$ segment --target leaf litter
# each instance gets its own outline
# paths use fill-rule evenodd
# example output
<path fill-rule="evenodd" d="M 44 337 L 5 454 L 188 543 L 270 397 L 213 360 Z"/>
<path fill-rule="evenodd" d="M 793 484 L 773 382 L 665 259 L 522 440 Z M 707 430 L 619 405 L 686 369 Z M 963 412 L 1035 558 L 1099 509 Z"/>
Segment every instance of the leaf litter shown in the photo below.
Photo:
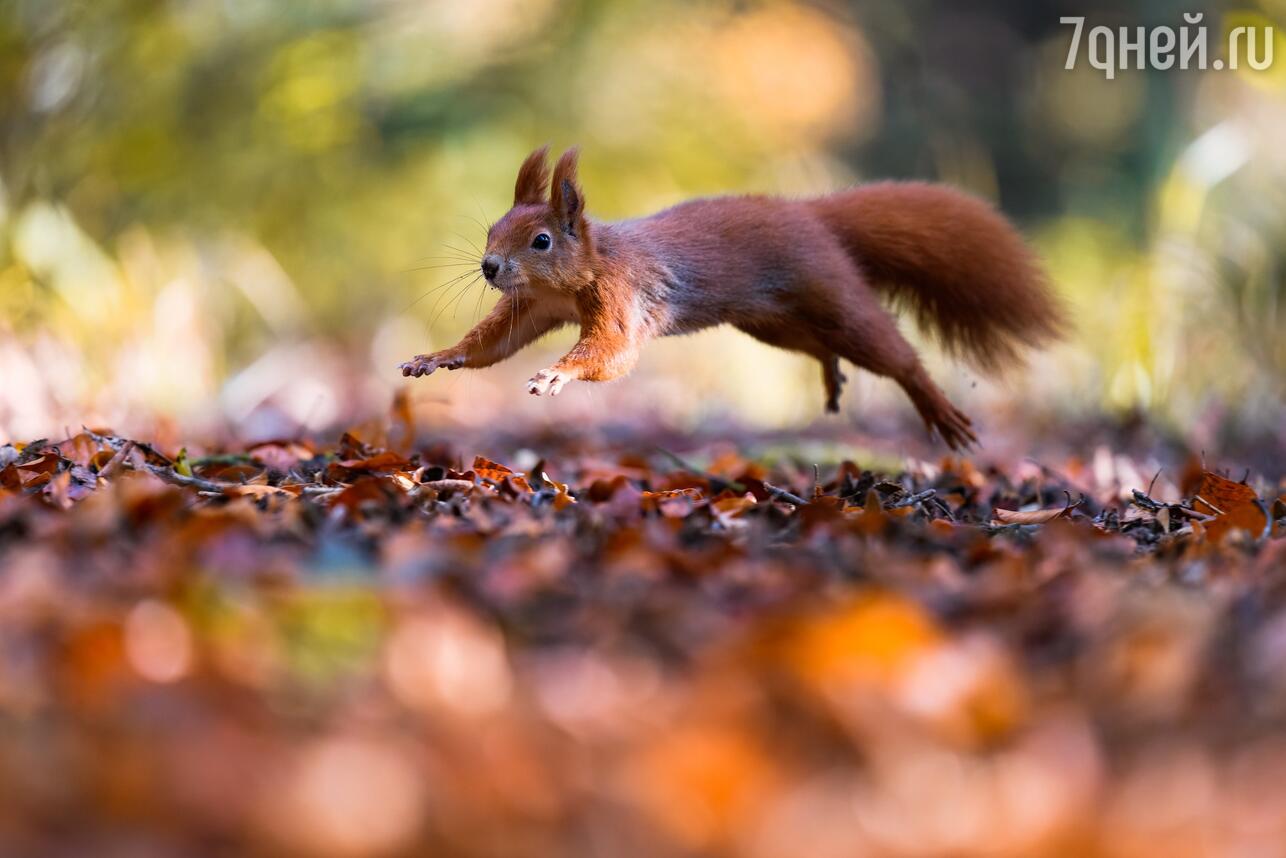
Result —
<path fill-rule="evenodd" d="M 1220 475 L 1196 464 L 1162 481 L 1166 491 L 1100 485 L 1086 465 L 993 467 L 954 457 L 886 474 L 846 461 L 824 467 L 786 460 L 767 466 L 732 449 L 619 453 L 551 434 L 532 450 L 463 451 L 446 442 L 396 446 L 345 433 L 332 445 L 294 439 L 212 451 L 158 446 L 87 429 L 67 439 L 0 446 L 0 852 L 4 854 L 327 855 L 1108 855 L 1285 854 L 1286 738 L 1286 508 L 1281 485 Z"/>

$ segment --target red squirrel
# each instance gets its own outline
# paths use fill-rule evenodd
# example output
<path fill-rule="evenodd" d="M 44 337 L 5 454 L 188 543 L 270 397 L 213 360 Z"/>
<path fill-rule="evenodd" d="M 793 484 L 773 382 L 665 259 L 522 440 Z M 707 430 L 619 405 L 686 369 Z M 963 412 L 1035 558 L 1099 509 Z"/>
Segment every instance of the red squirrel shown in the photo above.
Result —
<path fill-rule="evenodd" d="M 934 332 L 946 349 L 993 373 L 1018 361 L 1021 348 L 1042 346 L 1060 337 L 1065 325 L 1063 312 L 1035 258 L 1017 231 L 987 204 L 943 185 L 909 182 L 879 182 L 811 199 L 735 196 L 692 200 L 646 217 L 616 222 L 590 221 L 577 175 L 577 149 L 565 151 L 550 174 L 545 146 L 528 156 L 517 175 L 513 208 L 489 229 L 480 272 L 502 295 L 489 314 L 454 346 L 401 364 L 403 376 L 424 376 L 440 368 L 489 367 L 547 333 L 568 323 L 580 324 L 580 339 L 563 358 L 528 381 L 529 393 L 556 395 L 570 380 L 609 381 L 629 373 L 648 339 L 730 324 L 766 344 L 810 355 L 820 361 L 828 411 L 837 412 L 843 382 L 840 358 L 899 383 L 928 427 L 954 450 L 978 442 L 970 421 L 935 385 L 879 297 L 910 310 L 919 324 Z"/>

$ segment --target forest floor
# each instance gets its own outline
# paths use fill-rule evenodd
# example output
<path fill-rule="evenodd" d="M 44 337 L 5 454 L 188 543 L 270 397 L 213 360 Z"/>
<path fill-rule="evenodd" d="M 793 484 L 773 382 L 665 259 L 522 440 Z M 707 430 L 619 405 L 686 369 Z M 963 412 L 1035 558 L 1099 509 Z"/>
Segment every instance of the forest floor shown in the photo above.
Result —
<path fill-rule="evenodd" d="M 469 441 L 429 438 L 398 421 L 333 439 L 172 450 L 90 429 L 66 439 L 0 447 L 0 855 L 666 856 L 1286 855 L 1286 506 L 1280 472 L 1174 457 L 1162 464 L 1101 445 L 1001 466 L 965 456 L 922 461 L 861 453 L 848 460 L 842 443 L 727 434 L 719 439 L 548 432 Z"/>

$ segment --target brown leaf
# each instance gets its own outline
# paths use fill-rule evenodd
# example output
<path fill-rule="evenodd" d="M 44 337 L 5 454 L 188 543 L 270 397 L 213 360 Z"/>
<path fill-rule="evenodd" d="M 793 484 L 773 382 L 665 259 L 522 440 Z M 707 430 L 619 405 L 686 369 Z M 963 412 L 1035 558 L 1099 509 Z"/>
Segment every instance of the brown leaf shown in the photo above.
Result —
<path fill-rule="evenodd" d="M 66 440 L 57 443 L 56 445 L 63 457 L 81 466 L 88 466 L 95 455 L 102 451 L 102 445 L 89 434 L 82 432 Z"/>
<path fill-rule="evenodd" d="M 262 484 L 247 484 L 229 487 L 226 491 L 229 494 L 256 497 L 261 497 L 280 494 L 289 495 L 293 493 L 284 488 Z"/>
<path fill-rule="evenodd" d="M 303 461 L 314 458 L 315 452 L 299 443 L 289 442 L 284 443 L 267 443 L 252 448 L 247 452 L 253 460 L 266 467 L 277 471 L 286 472 L 297 466 Z"/>
<path fill-rule="evenodd" d="M 531 487 L 522 474 L 515 472 L 503 465 L 480 456 L 475 456 L 472 468 L 479 477 L 490 480 L 498 484 L 503 483 L 506 478 L 510 479 L 515 487 L 528 492 L 532 491 Z"/>
<path fill-rule="evenodd" d="M 995 521 L 1001 524 L 1011 524 L 1028 525 L 1043 524 L 1066 515 L 1071 507 L 1035 510 L 1031 511 L 1015 511 L 996 508 L 993 513 Z"/>
<path fill-rule="evenodd" d="M 1258 497 L 1250 487 L 1204 470 L 1197 485 L 1192 506 L 1197 512 L 1215 516 L 1215 521 L 1207 522 L 1205 528 L 1207 537 L 1210 541 L 1218 543 L 1234 529 L 1244 530 L 1256 539 L 1263 536 L 1268 524 L 1267 517 L 1258 502 Z"/>
<path fill-rule="evenodd" d="M 556 510 L 561 510 L 571 505 L 576 503 L 576 499 L 570 494 L 569 485 L 557 482 L 551 479 L 547 473 L 541 472 L 542 479 L 554 487 L 556 492 L 555 496 L 553 500 L 553 505 Z"/>
<path fill-rule="evenodd" d="M 360 512 L 362 508 L 368 505 L 376 507 L 395 501 L 400 492 L 391 481 L 372 476 L 364 476 L 334 495 L 332 502 L 333 506 L 346 508 L 351 513 Z"/>
<path fill-rule="evenodd" d="M 745 512 L 756 507 L 758 503 L 753 494 L 747 493 L 742 496 L 729 495 L 712 502 L 711 507 L 717 519 L 726 526 L 730 525 Z"/>
<path fill-rule="evenodd" d="M 363 458 L 341 460 L 335 464 L 353 471 L 377 472 L 404 469 L 409 463 L 403 457 L 390 451 L 385 451 Z"/>
<path fill-rule="evenodd" d="M 60 458 L 52 454 L 45 454 L 27 462 L 15 464 L 19 470 L 25 472 L 24 476 L 28 481 L 29 486 L 31 483 L 31 477 L 35 475 L 48 475 L 58 471 Z"/>
<path fill-rule="evenodd" d="M 471 480 L 453 479 L 441 479 L 426 482 L 422 484 L 423 488 L 436 492 L 440 494 L 450 492 L 459 492 L 468 493 L 474 491 L 477 487 L 476 483 Z"/>
<path fill-rule="evenodd" d="M 698 503 L 704 501 L 704 494 L 697 488 L 681 488 L 656 492 L 643 492 L 640 501 L 645 511 L 658 511 L 667 518 L 684 518 L 693 511 Z"/>

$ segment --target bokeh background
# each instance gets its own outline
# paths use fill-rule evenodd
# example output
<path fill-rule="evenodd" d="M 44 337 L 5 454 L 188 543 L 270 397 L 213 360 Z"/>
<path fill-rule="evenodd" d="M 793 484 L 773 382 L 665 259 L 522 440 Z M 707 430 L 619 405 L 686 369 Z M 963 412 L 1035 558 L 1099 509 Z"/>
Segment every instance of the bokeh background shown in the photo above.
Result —
<path fill-rule="evenodd" d="M 684 427 L 725 415 L 754 426 L 795 427 L 820 418 L 822 398 L 815 365 L 722 330 L 652 345 L 632 379 L 610 386 L 576 385 L 553 404 L 523 395 L 520 383 L 573 341 L 565 331 L 498 368 L 405 382 L 395 363 L 452 341 L 495 300 L 481 285 L 430 291 L 461 269 L 434 267 L 475 255 L 485 223 L 507 210 L 517 163 L 537 144 L 580 145 L 588 206 L 598 218 L 629 217 L 694 196 L 737 190 L 807 195 L 882 176 L 948 180 L 1000 203 L 1040 248 L 1079 325 L 1074 339 L 1001 385 L 938 361 L 934 371 L 994 435 L 1016 425 L 1057 426 L 1073 421 L 1139 419 L 1200 448 L 1243 437 L 1283 441 L 1286 345 L 1286 57 L 1265 71 L 1123 71 L 1112 81 L 1086 63 L 1063 69 L 1070 33 L 1060 15 L 1086 15 L 1093 26 L 1183 25 L 1182 13 L 1203 12 L 1214 45 L 1235 25 L 1286 19 L 1282 0 L 1217 5 L 1163 2 L 668 2 L 664 0 L 315 0 L 4 0 L 0 15 L 0 439 L 58 435 L 83 423 L 139 432 L 158 425 L 265 437 L 325 429 L 386 412 L 400 388 L 428 423 L 486 425 L 500 420 L 589 421 L 646 410 Z M 865 377 L 848 389 L 845 419 L 908 408 L 890 384 Z"/>

